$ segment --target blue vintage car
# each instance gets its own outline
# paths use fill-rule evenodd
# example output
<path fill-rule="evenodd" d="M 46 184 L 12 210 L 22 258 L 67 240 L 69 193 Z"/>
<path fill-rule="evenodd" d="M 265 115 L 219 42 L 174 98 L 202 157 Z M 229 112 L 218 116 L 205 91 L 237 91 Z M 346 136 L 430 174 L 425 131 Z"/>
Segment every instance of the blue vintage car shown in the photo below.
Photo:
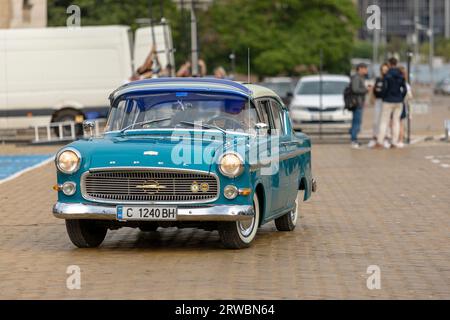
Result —
<path fill-rule="evenodd" d="M 65 146 L 56 154 L 57 180 L 58 201 L 52 210 L 56 217 L 65 219 L 68 235 L 76 247 L 95 247 L 101 244 L 109 230 L 130 226 L 145 231 L 154 231 L 159 227 L 196 227 L 208 230 L 218 230 L 223 244 L 226 248 L 247 248 L 254 239 L 259 226 L 273 220 L 280 231 L 293 231 L 298 217 L 297 195 L 300 189 L 303 200 L 307 200 L 316 187 L 311 170 L 311 141 L 306 135 L 293 131 L 287 108 L 273 91 L 260 86 L 224 80 L 200 78 L 168 78 L 138 81 L 121 86 L 110 95 L 111 106 L 104 135 L 100 138 L 88 137 Z M 87 129 L 93 124 L 85 123 Z"/>

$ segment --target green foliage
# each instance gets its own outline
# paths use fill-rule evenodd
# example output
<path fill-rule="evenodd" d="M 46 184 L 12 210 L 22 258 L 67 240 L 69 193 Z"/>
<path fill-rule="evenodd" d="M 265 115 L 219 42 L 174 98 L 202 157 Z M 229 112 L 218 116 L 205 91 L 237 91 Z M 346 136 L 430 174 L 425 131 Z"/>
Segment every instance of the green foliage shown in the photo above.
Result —
<path fill-rule="evenodd" d="M 373 57 L 373 47 L 372 42 L 368 41 L 355 41 L 352 52 L 352 57 L 362 58 L 367 59 L 372 59 Z"/>
<path fill-rule="evenodd" d="M 450 62 L 450 40 L 448 39 L 442 38 L 438 38 L 435 43 L 435 49 L 434 47 L 435 52 L 435 56 L 440 56 L 444 58 L 446 62 Z M 424 60 L 428 59 L 429 49 L 429 44 L 430 43 L 426 42 L 420 46 L 420 54 L 425 58 Z"/>
<path fill-rule="evenodd" d="M 216 1 L 207 14 L 210 22 L 203 29 L 208 35 L 202 39 L 203 47 L 209 49 L 203 51 L 208 62 L 226 63 L 228 54 L 232 51 L 236 51 L 238 69 L 242 72 L 246 71 L 247 47 L 251 50 L 251 66 L 254 73 L 261 75 L 295 74 L 301 65 L 313 65 L 318 66 L 320 62 L 320 50 L 323 49 L 324 63 L 324 69 L 330 72 L 341 72 L 348 71 L 354 36 L 357 27 L 360 22 L 352 1 L 348 0 L 230 0 L 226 1 Z"/>
<path fill-rule="evenodd" d="M 65 25 L 67 17 L 66 8 L 74 3 L 79 6 L 81 10 L 81 24 L 85 26 L 92 25 L 129 25 L 134 29 L 138 27 L 136 19 L 149 17 L 149 0 L 120 1 L 114 0 L 79 0 L 75 1 L 69 0 L 48 0 L 48 26 L 61 26 Z M 164 13 L 166 17 L 176 23 L 178 20 L 178 13 L 174 5 L 173 1 L 165 0 L 163 2 Z M 155 19 L 160 18 L 160 0 L 153 2 L 153 15 Z"/>
<path fill-rule="evenodd" d="M 320 62 L 320 50 L 323 50 L 324 70 L 331 72 L 348 72 L 356 30 L 361 23 L 352 0 L 217 0 L 207 11 L 198 10 L 199 34 L 201 57 L 206 60 L 210 74 L 212 68 L 219 65 L 229 67 L 229 53 L 235 52 L 238 71 L 245 73 L 247 69 L 247 48 L 251 49 L 251 62 L 252 72 L 260 76 L 286 74 L 291 75 L 303 72 L 306 66 L 318 66 Z M 133 29 L 137 27 L 135 19 L 149 17 L 148 0 L 119 1 L 115 0 L 76 0 L 82 11 L 82 25 L 94 25 L 117 24 L 130 25 Z M 172 0 L 164 0 L 165 17 L 169 20 L 173 30 L 174 44 L 177 49 L 176 58 L 178 64 L 188 58 L 190 42 L 189 12 L 176 10 Z M 67 18 L 66 9 L 73 2 L 70 0 L 48 0 L 49 26 L 64 26 Z M 159 16 L 159 1 L 154 0 L 155 16 Z"/>

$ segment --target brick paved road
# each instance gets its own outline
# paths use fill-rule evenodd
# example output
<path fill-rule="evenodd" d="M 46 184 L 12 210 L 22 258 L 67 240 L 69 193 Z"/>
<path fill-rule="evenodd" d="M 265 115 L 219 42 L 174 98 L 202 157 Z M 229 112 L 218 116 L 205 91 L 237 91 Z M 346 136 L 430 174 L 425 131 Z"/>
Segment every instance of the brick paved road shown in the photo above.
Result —
<path fill-rule="evenodd" d="M 222 250 L 217 233 L 191 229 L 159 229 L 157 233 L 145 234 L 133 229 L 122 229 L 109 234 L 103 246 L 98 249 L 75 249 L 66 235 L 63 221 L 54 219 L 51 214 L 51 207 L 57 196 L 50 190 L 56 176 L 51 163 L 0 186 L 0 298 L 138 298 L 163 299 L 248 298 L 450 298 L 450 245 L 449 241 L 450 195 L 450 169 L 431 161 L 438 156 L 450 155 L 450 145 L 436 143 L 389 151 L 350 150 L 347 145 L 318 145 L 313 148 L 313 168 L 319 183 L 319 191 L 310 202 L 303 204 L 301 226 L 291 233 L 276 232 L 273 223 L 260 228 L 254 247 L 240 251 Z M 66 268 L 70 265 L 81 266 L 82 278 L 82 290 L 66 290 Z M 366 270 L 369 265 L 378 265 L 381 269 L 381 290 L 368 290 L 366 286 Z M 0 153 L 48 152 L 49 148 L 40 149 L 0 147 Z"/>

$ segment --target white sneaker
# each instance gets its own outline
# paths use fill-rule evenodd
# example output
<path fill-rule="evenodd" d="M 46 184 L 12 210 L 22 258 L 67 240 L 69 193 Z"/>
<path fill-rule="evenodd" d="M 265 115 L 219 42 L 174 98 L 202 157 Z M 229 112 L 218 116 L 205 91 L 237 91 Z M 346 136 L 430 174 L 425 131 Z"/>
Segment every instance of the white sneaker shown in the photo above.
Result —
<path fill-rule="evenodd" d="M 360 149 L 361 147 L 361 145 L 357 142 L 352 142 L 351 144 L 351 148 L 356 149 Z"/>
<path fill-rule="evenodd" d="M 391 145 L 388 140 L 385 140 L 383 145 L 385 149 L 390 149 L 391 147 Z"/>
<path fill-rule="evenodd" d="M 368 148 L 373 148 L 377 143 L 377 141 L 375 140 L 370 140 L 368 144 Z"/>
<path fill-rule="evenodd" d="M 395 145 L 395 147 L 400 148 L 404 148 L 405 146 L 403 142 L 399 142 L 399 143 Z"/>

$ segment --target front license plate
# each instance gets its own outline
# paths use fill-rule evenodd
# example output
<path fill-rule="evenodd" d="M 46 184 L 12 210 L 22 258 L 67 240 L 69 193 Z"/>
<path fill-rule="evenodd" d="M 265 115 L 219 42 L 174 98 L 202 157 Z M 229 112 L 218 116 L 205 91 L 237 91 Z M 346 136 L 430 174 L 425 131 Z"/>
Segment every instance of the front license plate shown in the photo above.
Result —
<path fill-rule="evenodd" d="M 176 220 L 177 216 L 177 207 L 145 206 L 117 206 L 117 220 L 153 221 L 171 221 Z"/>

